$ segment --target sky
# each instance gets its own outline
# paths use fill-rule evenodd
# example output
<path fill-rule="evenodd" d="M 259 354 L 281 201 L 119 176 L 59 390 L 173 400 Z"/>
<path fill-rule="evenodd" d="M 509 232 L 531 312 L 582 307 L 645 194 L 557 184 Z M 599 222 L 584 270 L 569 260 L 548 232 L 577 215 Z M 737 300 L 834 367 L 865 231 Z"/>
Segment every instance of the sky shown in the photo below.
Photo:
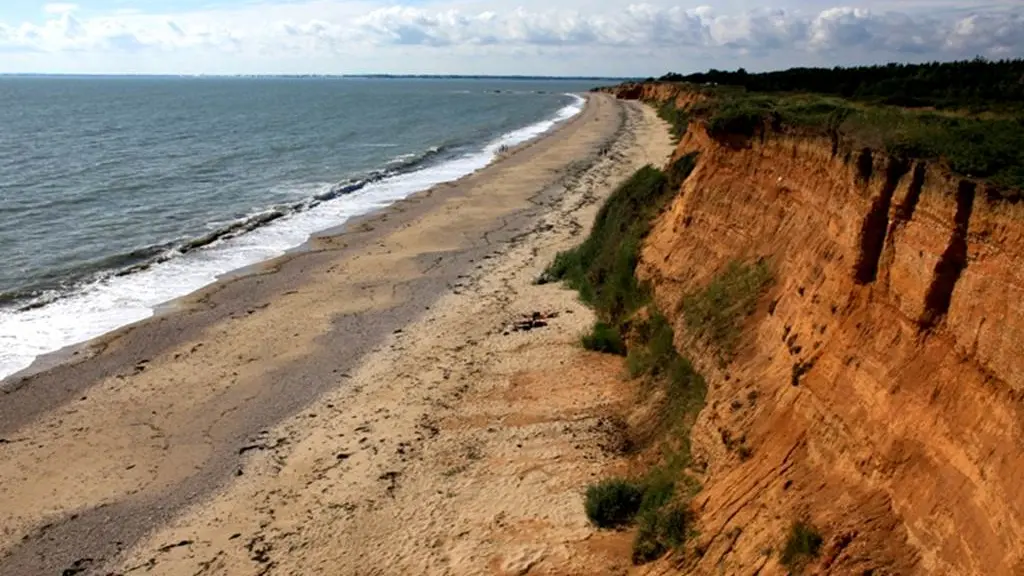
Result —
<path fill-rule="evenodd" d="M 845 4 L 827 0 L 723 0 L 718 2 L 667 0 L 89 0 L 45 3 L 32 0 L 0 0 L 0 73 L 147 74 L 505 74 L 593 76 L 655 76 L 671 71 L 684 73 L 714 68 L 757 71 L 801 66 L 823 66 L 958 59 L 1024 57 L 1024 0 L 866 0 Z"/>

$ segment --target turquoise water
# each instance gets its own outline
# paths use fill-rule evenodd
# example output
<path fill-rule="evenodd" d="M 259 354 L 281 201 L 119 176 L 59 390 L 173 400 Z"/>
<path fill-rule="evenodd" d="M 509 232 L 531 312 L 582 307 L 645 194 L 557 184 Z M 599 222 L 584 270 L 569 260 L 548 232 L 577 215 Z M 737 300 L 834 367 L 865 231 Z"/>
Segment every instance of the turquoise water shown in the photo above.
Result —
<path fill-rule="evenodd" d="M 338 79 L 6 78 L 0 79 L 0 269 L 0 378 L 28 366 L 36 356 L 76 343 L 149 316 L 157 305 L 207 285 L 221 274 L 277 256 L 319 230 L 336 226 L 440 182 L 456 179 L 489 163 L 500 146 L 532 138 L 579 111 L 580 99 L 569 93 L 586 91 L 590 83 L 569 81 Z"/>

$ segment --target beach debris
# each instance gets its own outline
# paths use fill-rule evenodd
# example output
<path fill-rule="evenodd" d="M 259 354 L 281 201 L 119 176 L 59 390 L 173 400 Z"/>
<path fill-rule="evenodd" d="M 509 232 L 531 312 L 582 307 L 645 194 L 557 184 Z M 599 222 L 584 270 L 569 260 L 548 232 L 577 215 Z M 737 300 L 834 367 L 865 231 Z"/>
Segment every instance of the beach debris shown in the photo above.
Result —
<path fill-rule="evenodd" d="M 261 564 L 266 564 L 271 561 L 269 553 L 273 550 L 273 546 L 267 541 L 263 535 L 257 535 L 251 539 L 246 543 L 245 548 L 249 551 L 251 560 Z"/>
<path fill-rule="evenodd" d="M 440 434 L 440 428 L 436 424 L 432 422 L 425 416 L 419 424 L 418 422 L 418 427 L 423 429 L 426 433 L 426 437 L 431 438 L 435 437 Z"/>
<path fill-rule="evenodd" d="M 73 562 L 70 567 L 66 568 L 62 571 L 62 576 L 74 576 L 78 574 L 87 572 L 95 560 L 92 558 L 80 558 Z"/>
<path fill-rule="evenodd" d="M 193 544 L 193 540 L 181 540 L 180 542 L 165 545 L 158 548 L 158 552 L 167 552 L 175 548 L 187 546 Z"/>
<path fill-rule="evenodd" d="M 544 285 L 550 283 L 556 282 L 558 279 L 548 271 L 546 270 L 535 279 L 534 284 L 537 285 Z"/>
<path fill-rule="evenodd" d="M 239 456 L 253 450 L 273 450 L 288 443 L 288 439 L 283 437 L 277 439 L 272 443 L 265 441 L 260 441 L 245 445 L 238 449 Z"/>
<path fill-rule="evenodd" d="M 388 482 L 389 483 L 386 489 L 386 491 L 389 496 L 393 496 L 393 494 L 397 487 L 397 480 L 400 475 L 400 472 L 394 471 L 389 471 L 384 473 L 379 476 L 379 480 Z"/>
<path fill-rule="evenodd" d="M 548 320 L 558 317 L 559 312 L 541 312 L 535 311 L 530 314 L 524 314 L 519 319 L 515 320 L 509 328 L 509 330 L 514 332 L 529 331 L 538 328 L 546 327 L 548 324 Z"/>

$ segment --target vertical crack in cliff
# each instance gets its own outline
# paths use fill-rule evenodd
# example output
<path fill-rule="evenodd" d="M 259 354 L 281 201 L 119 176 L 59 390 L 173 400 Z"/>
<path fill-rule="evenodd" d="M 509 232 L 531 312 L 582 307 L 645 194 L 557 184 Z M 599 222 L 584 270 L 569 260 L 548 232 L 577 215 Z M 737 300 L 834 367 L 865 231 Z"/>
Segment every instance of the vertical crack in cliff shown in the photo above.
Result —
<path fill-rule="evenodd" d="M 871 148 L 863 148 L 857 158 L 857 173 L 858 177 L 863 183 L 867 184 L 870 180 L 873 173 L 873 169 L 874 165 L 873 160 L 873 154 Z"/>
<path fill-rule="evenodd" d="M 918 204 L 923 187 L 925 177 L 927 170 L 927 162 L 918 162 L 915 166 L 908 192 L 906 197 L 903 202 L 898 205 L 895 211 L 893 229 L 911 220 Z"/>
<path fill-rule="evenodd" d="M 903 159 L 893 158 L 889 160 L 882 190 L 872 203 L 871 207 L 863 222 L 860 237 L 860 250 L 854 269 L 854 281 L 859 284 L 867 284 L 876 281 L 880 261 L 889 227 L 889 213 L 894 193 L 900 181 L 909 169 L 909 163 Z M 866 155 L 870 158 L 870 153 L 863 153 L 862 158 Z M 863 176 L 863 167 L 860 172 Z"/>
<path fill-rule="evenodd" d="M 967 264 L 967 234 L 976 192 L 976 184 L 966 180 L 961 180 L 956 195 L 957 208 L 954 218 L 954 225 L 948 245 L 935 267 L 932 280 L 925 297 L 925 308 L 919 321 L 920 329 L 925 330 L 933 328 L 948 313 L 954 288 Z"/>
<path fill-rule="evenodd" d="M 881 260 L 878 268 L 882 273 L 882 281 L 887 291 L 890 282 L 889 272 L 895 259 L 895 247 L 900 231 L 913 217 L 922 191 L 927 170 L 927 163 L 922 161 L 915 164 L 914 170 L 907 194 L 903 200 L 896 207 L 889 227 Z"/>

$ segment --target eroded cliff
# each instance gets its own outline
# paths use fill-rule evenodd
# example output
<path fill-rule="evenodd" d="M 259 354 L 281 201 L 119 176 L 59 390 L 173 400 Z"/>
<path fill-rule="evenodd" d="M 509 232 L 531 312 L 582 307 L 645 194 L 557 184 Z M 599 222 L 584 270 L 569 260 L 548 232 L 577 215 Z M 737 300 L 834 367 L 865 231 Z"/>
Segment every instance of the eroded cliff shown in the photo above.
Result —
<path fill-rule="evenodd" d="M 778 554 L 795 520 L 814 524 L 825 539 L 808 572 L 835 574 L 1024 574 L 1024 410 L 1024 206 L 992 199 L 982 183 L 951 175 L 938 164 L 890 158 L 867 149 L 844 152 L 833 140 L 763 130 L 749 138 L 713 138 L 699 121 L 690 123 L 675 156 L 699 152 L 698 164 L 667 209 L 657 218 L 643 248 L 637 275 L 652 284 L 657 304 L 674 324 L 677 348 L 692 359 L 708 381 L 707 403 L 692 431 L 693 454 L 703 489 L 693 502 L 700 534 L 686 550 L 648 568 L 652 573 L 785 574 Z M 755 313 L 746 319 L 736 352 L 726 357 L 689 331 L 682 307 L 684 296 L 704 287 L 733 261 L 768 261 L 775 279 Z M 691 106 L 703 97 L 672 85 L 649 84 L 618 87 L 618 97 Z"/>

